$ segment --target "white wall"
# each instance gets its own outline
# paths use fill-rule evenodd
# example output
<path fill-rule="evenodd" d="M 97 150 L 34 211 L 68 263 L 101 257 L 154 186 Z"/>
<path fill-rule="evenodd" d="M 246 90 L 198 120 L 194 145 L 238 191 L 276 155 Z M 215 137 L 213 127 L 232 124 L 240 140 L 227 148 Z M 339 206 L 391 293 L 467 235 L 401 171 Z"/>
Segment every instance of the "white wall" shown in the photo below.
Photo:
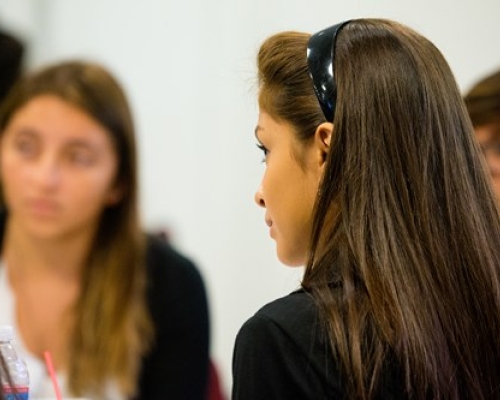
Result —
<path fill-rule="evenodd" d="M 253 194 L 258 185 L 263 168 L 253 135 L 256 119 L 254 58 L 259 44 L 267 35 L 283 29 L 315 31 L 341 20 L 359 17 L 382 17 L 396 19 L 411 26 L 430 38 L 442 51 L 448 59 L 462 89 L 468 88 L 476 79 L 500 66 L 500 22 L 500 2 L 496 0 L 313 0 L 298 2 L 287 0 L 145 1 L 127 0 L 0 0 L 0 23 L 17 31 L 30 42 L 28 61 L 30 67 L 69 57 L 83 57 L 98 60 L 108 66 L 124 84 L 134 109 L 140 141 L 143 216 L 147 228 L 169 227 L 173 231 L 175 244 L 199 264 L 209 290 L 212 318 L 212 353 L 220 367 L 227 391 L 231 384 L 230 368 L 233 342 L 239 326 L 263 304 L 297 287 L 301 271 L 288 269 L 278 264 L 263 219 L 263 212 L 253 204 Z"/>

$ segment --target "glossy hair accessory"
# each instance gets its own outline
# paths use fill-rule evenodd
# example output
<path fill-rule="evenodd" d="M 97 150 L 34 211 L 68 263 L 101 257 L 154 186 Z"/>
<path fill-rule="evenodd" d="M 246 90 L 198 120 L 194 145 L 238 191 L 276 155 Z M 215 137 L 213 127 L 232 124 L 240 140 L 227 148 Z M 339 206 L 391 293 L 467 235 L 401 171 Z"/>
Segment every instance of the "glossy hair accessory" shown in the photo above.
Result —
<path fill-rule="evenodd" d="M 309 38 L 307 46 L 307 60 L 309 73 L 313 82 L 314 90 L 326 119 L 329 122 L 333 122 L 335 113 L 337 90 L 334 74 L 335 46 L 338 33 L 351 20 L 348 20 L 327 28 L 314 34 Z"/>

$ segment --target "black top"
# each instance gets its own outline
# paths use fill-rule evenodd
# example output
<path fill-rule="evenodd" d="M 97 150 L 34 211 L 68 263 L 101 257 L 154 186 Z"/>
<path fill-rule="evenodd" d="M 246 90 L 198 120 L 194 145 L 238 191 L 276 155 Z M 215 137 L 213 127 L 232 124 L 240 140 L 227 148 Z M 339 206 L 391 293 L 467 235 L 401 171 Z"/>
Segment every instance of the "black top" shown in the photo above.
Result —
<path fill-rule="evenodd" d="M 150 234 L 147 238 L 146 266 L 147 270 L 147 299 L 155 330 L 155 340 L 152 348 L 142 363 L 137 400 L 167 399 L 172 400 L 206 400 L 209 365 L 209 314 L 205 286 L 199 271 L 194 264 L 164 241 Z M 6 217 L 4 212 L 0 212 L 0 247 L 2 242 Z"/>
<path fill-rule="evenodd" d="M 319 323 L 318 311 L 311 296 L 303 291 L 298 291 L 265 306 L 244 324 L 237 335 L 233 358 L 233 381 L 232 400 L 296 400 L 348 399 L 343 387 L 341 376 L 324 332 Z M 378 399 L 404 399 L 405 395 L 400 391 L 399 381 L 391 374 L 384 374 Z"/>
<path fill-rule="evenodd" d="M 140 378 L 138 399 L 149 400 L 153 399 L 190 400 L 206 399 L 209 358 L 209 323 L 208 308 L 205 288 L 201 275 L 194 264 L 158 238 L 149 236 L 147 252 L 148 286 L 148 301 L 156 332 L 156 343 L 149 355 L 144 359 Z"/>

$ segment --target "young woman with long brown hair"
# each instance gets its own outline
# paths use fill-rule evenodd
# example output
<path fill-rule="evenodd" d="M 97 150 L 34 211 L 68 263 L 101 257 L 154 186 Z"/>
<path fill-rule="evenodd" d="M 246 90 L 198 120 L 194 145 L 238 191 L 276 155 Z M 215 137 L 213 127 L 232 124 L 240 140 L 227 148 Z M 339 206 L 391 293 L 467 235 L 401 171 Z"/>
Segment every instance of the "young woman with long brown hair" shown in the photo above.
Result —
<path fill-rule="evenodd" d="M 443 56 L 431 42 L 406 26 L 387 20 L 361 19 L 340 23 L 315 34 L 284 32 L 271 36 L 261 46 L 258 57 L 259 97 L 260 113 L 255 135 L 265 157 L 266 169 L 255 200 L 265 211 L 265 220 L 276 243 L 278 258 L 287 265 L 306 265 L 301 289 L 262 308 L 242 326 L 235 343 L 233 399 L 495 399 L 500 397 L 500 217 L 486 168 L 455 79 Z"/>
<path fill-rule="evenodd" d="M 0 171 L 3 209 L 1 213 L 0 323 L 15 326 L 30 373 L 30 398 L 47 397 L 54 394 L 43 361 L 43 351 L 50 351 L 65 396 L 83 396 L 90 399 L 204 399 L 208 368 L 208 312 L 204 285 L 196 266 L 159 239 L 143 233 L 140 224 L 138 200 L 137 154 L 132 116 L 123 90 L 113 76 L 103 67 L 89 62 L 69 61 L 47 67 L 23 78 L 12 91 L 0 111 Z"/>

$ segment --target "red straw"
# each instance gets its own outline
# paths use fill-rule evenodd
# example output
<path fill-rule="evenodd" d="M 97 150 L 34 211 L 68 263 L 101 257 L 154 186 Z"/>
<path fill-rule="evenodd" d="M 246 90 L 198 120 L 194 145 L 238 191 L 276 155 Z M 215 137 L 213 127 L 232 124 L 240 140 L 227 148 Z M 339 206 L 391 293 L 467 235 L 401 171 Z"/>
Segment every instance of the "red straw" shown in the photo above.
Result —
<path fill-rule="evenodd" d="M 45 363 L 51 379 L 53 385 L 57 400 L 62 400 L 62 397 L 60 389 L 58 384 L 53 366 L 51 355 L 49 351 L 45 351 L 44 353 Z"/>

